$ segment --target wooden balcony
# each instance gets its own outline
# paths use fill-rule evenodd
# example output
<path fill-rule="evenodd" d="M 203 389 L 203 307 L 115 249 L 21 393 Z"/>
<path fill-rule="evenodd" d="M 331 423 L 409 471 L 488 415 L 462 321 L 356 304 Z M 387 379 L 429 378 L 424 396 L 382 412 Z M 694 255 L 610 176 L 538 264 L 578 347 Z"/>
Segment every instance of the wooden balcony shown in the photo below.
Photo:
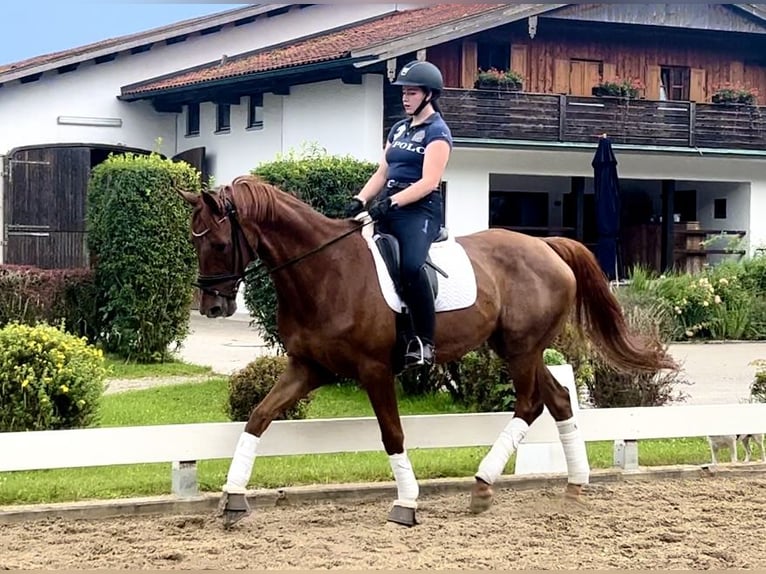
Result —
<path fill-rule="evenodd" d="M 670 101 L 632 100 L 604 97 L 589 97 L 466 89 L 446 89 L 439 101 L 454 137 L 483 139 L 595 143 L 599 134 L 606 133 L 614 143 L 659 147 L 714 148 L 721 149 L 766 150 L 766 106 L 731 105 Z"/>

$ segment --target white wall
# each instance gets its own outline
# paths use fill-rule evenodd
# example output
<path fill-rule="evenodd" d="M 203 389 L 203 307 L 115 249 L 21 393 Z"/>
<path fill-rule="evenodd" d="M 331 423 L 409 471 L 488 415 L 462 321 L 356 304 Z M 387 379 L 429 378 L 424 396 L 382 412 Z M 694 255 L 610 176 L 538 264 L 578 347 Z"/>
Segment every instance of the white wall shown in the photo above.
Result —
<path fill-rule="evenodd" d="M 77 70 L 63 75 L 48 71 L 39 81 L 26 84 L 14 83 L 4 85 L 0 93 L 0 154 L 20 146 L 51 143 L 91 143 L 118 144 L 152 150 L 157 137 L 163 138 L 162 152 L 171 155 L 177 151 L 175 114 L 156 114 L 146 103 L 127 103 L 116 100 L 122 86 L 218 59 L 224 54 L 234 55 L 369 17 L 392 10 L 396 4 L 322 4 L 270 18 L 259 18 L 255 22 L 237 27 L 229 26 L 225 31 L 205 36 L 196 36 L 177 44 L 156 46 L 144 53 L 118 56 L 114 61 L 100 64 L 81 64 Z M 123 118 L 123 128 L 59 126 L 55 120 L 59 115 Z"/>
<path fill-rule="evenodd" d="M 704 216 L 709 213 L 710 220 L 701 218 L 701 224 L 712 227 L 749 229 L 749 245 L 753 248 L 766 243 L 766 218 L 757 215 L 766 212 L 766 160 L 712 157 L 628 153 L 616 150 L 619 177 L 626 179 L 649 180 L 675 179 L 678 189 L 694 186 L 699 191 L 698 206 Z M 487 228 L 488 222 L 488 198 L 491 174 L 494 189 L 511 188 L 520 183 L 536 183 L 542 192 L 555 190 L 559 180 L 547 178 L 513 182 L 514 178 L 504 178 L 495 174 L 572 176 L 592 177 L 592 151 L 558 151 L 455 148 L 444 177 L 447 182 L 447 224 L 452 235 L 461 235 Z M 724 192 L 728 200 L 728 216 L 726 220 L 712 220 L 712 200 Z M 567 193 L 569 184 L 567 180 L 560 180 L 567 187 L 560 192 Z M 586 179 L 586 191 L 593 185 Z M 646 181 L 647 186 L 657 185 Z"/>
<path fill-rule="evenodd" d="M 207 102 L 200 107 L 200 135 L 185 137 L 186 113 L 177 114 L 178 152 L 204 145 L 210 173 L 219 185 L 250 171 L 261 163 L 274 160 L 278 153 L 287 153 L 292 150 L 299 151 L 303 144 L 315 143 L 325 148 L 329 154 L 340 155 L 348 154 L 361 159 L 378 161 L 382 150 L 383 126 L 383 76 L 366 74 L 361 85 L 345 84 L 338 80 L 293 87 L 290 94 L 285 96 L 265 94 L 263 104 L 263 129 L 247 129 L 248 97 L 242 97 L 240 105 L 231 107 L 231 127 L 229 133 L 215 133 L 216 105 Z"/>

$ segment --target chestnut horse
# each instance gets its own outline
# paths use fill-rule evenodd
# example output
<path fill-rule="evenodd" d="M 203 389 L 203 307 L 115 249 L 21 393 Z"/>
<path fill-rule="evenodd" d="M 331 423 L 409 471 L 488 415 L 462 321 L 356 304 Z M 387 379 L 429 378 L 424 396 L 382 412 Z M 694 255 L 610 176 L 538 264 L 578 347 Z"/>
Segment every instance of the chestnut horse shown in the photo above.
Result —
<path fill-rule="evenodd" d="M 383 298 L 373 260 L 358 220 L 327 218 L 296 197 L 251 176 L 243 176 L 224 186 L 200 194 L 180 192 L 192 207 L 191 228 L 199 266 L 200 312 L 211 319 L 234 314 L 236 292 L 248 266 L 255 258 L 272 276 L 278 299 L 277 327 L 288 356 L 288 366 L 271 391 L 253 410 L 235 448 L 219 509 L 226 528 L 251 512 L 245 495 L 260 438 L 274 418 L 309 393 L 339 376 L 357 380 L 366 391 L 379 424 L 383 446 L 389 458 L 398 494 L 387 519 L 404 525 L 414 526 L 419 488 L 407 454 L 396 400 L 392 354 L 396 337 L 396 315 Z M 567 497 L 579 498 L 582 486 L 588 483 L 590 471 L 583 440 L 573 416 L 568 390 L 555 380 L 543 362 L 543 352 L 571 316 L 614 368 L 629 372 L 652 372 L 676 366 L 661 348 L 645 344 L 628 331 L 620 307 L 593 255 L 584 245 L 568 238 L 538 238 L 502 229 L 490 229 L 453 239 L 465 249 L 476 277 L 476 301 L 466 308 L 436 313 L 436 363 L 452 362 L 486 342 L 506 361 L 517 393 L 514 414 L 477 470 L 469 508 L 478 513 L 490 507 L 493 494 L 492 485 L 545 405 L 557 423 L 568 469 Z"/>

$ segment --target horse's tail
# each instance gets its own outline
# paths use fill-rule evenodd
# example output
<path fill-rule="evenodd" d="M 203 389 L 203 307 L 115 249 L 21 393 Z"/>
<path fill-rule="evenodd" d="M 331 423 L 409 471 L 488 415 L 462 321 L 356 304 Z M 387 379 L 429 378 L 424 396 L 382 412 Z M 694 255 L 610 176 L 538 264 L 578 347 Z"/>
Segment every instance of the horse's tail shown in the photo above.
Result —
<path fill-rule="evenodd" d="M 573 270 L 577 282 L 576 301 L 576 312 L 577 328 L 586 335 L 608 362 L 616 369 L 626 372 L 655 372 L 661 369 L 676 369 L 677 365 L 660 344 L 645 340 L 631 332 L 626 323 L 619 302 L 609 289 L 608 282 L 595 257 L 582 243 L 563 237 L 546 237 L 545 241 Z"/>

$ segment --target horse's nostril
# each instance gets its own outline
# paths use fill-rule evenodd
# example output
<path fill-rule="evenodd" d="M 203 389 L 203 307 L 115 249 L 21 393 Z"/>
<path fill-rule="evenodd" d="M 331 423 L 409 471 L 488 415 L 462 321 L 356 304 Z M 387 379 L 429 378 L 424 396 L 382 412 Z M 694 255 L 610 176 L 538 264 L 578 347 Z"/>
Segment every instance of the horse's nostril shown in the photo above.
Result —
<path fill-rule="evenodd" d="M 216 316 L 216 317 L 221 315 L 222 310 L 220 306 L 212 306 L 209 311 L 211 316 Z"/>

